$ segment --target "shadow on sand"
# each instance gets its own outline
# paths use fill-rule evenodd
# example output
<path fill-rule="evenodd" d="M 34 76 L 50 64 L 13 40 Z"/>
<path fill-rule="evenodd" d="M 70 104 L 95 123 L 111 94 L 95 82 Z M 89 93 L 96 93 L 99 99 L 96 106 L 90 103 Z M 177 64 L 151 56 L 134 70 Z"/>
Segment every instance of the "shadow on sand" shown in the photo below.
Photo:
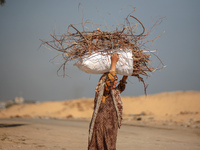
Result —
<path fill-rule="evenodd" d="M 0 128 L 4 128 L 13 127 L 23 126 L 27 124 L 0 124 Z"/>

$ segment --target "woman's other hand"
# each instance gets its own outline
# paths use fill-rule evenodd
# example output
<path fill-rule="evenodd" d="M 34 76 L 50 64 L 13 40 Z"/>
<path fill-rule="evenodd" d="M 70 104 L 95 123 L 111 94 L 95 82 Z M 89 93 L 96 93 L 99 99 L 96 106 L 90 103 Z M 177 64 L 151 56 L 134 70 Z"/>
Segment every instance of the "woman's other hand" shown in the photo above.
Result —
<path fill-rule="evenodd" d="M 128 77 L 129 76 L 125 76 L 125 74 L 122 79 L 124 81 L 126 81 Z"/>

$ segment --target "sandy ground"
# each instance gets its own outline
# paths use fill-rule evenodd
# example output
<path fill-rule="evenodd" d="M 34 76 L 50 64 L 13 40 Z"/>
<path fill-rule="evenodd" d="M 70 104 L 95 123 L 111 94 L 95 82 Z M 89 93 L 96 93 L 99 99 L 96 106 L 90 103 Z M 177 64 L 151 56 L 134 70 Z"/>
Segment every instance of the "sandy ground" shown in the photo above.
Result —
<path fill-rule="evenodd" d="M 0 150 L 53 150 L 87 150 L 87 145 L 88 129 L 89 121 L 85 120 L 55 120 L 51 119 L 47 120 L 43 119 L 30 119 L 15 118 L 11 119 L 0 119 Z M 118 134 L 117 149 L 120 150 L 200 150 L 200 129 L 194 128 L 188 128 L 177 126 L 144 125 L 136 123 L 130 123 L 128 124 L 123 124 L 120 130 L 118 130 Z"/>
<path fill-rule="evenodd" d="M 183 92 L 181 91 L 144 96 L 132 97 L 122 97 L 124 107 L 123 112 L 123 125 L 118 134 L 117 150 L 121 150 L 196 150 L 200 150 L 200 92 L 190 91 Z M 91 118 L 93 110 L 93 98 L 85 99 L 70 100 L 41 102 L 34 104 L 26 104 L 16 105 L 0 111 L 0 150 L 15 150 L 19 149 L 26 150 L 33 150 L 37 149 L 46 150 L 87 150 L 87 142 L 89 122 Z"/>
<path fill-rule="evenodd" d="M 129 121 L 136 120 L 153 124 L 160 124 L 169 125 L 174 124 L 184 126 L 200 128 L 200 92 L 190 91 L 183 92 L 179 91 L 175 92 L 162 93 L 153 95 L 133 97 L 122 97 L 123 105 L 124 109 L 123 110 L 123 115 L 124 121 Z M 29 104 L 15 105 L 7 109 L 0 110 L 0 118 L 55 118 L 59 119 L 74 118 L 74 119 L 81 118 L 85 118 L 89 119 L 92 117 L 93 107 L 94 106 L 93 102 L 93 98 L 83 99 L 79 99 L 67 101 L 66 100 L 60 101 L 53 101 L 41 102 L 34 104 Z"/>

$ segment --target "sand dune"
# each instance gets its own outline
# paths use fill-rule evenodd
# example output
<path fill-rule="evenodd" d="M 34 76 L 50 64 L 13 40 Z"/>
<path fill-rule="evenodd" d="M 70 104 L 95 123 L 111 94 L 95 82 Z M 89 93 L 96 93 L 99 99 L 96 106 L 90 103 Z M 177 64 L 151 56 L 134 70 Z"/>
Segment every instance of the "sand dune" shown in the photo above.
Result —
<path fill-rule="evenodd" d="M 179 123 L 189 124 L 194 124 L 200 127 L 200 92 L 190 91 L 183 92 L 179 91 L 177 92 L 169 92 L 152 95 L 145 96 L 131 97 L 122 97 L 124 108 L 123 112 L 124 116 L 124 121 L 138 120 L 143 121 L 153 122 L 157 121 Z M 51 101 L 32 104 L 15 105 L 7 109 L 0 111 L 0 118 L 21 117 L 32 117 L 30 118 L 38 117 L 42 117 L 65 118 L 91 118 L 93 110 L 93 97 L 88 99 L 79 99 L 67 101 Z"/>

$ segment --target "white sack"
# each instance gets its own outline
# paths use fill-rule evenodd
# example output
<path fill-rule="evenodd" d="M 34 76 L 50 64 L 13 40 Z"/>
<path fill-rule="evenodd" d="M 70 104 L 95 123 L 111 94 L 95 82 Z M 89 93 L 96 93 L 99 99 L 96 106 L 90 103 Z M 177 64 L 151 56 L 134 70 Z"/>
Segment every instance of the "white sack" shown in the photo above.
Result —
<path fill-rule="evenodd" d="M 102 74 L 106 72 L 109 72 L 111 64 L 111 59 L 110 55 L 108 55 L 107 56 L 105 52 L 103 56 L 99 51 L 99 53 L 95 53 L 89 56 L 90 57 L 86 56 L 84 58 L 80 58 L 74 65 L 78 67 L 81 70 L 87 73 L 92 74 Z M 133 64 L 132 51 L 128 49 L 124 50 L 114 50 L 113 53 L 118 53 L 119 55 L 119 59 L 116 65 L 116 73 L 122 75 L 128 75 L 128 76 L 132 75 L 133 71 Z"/>

